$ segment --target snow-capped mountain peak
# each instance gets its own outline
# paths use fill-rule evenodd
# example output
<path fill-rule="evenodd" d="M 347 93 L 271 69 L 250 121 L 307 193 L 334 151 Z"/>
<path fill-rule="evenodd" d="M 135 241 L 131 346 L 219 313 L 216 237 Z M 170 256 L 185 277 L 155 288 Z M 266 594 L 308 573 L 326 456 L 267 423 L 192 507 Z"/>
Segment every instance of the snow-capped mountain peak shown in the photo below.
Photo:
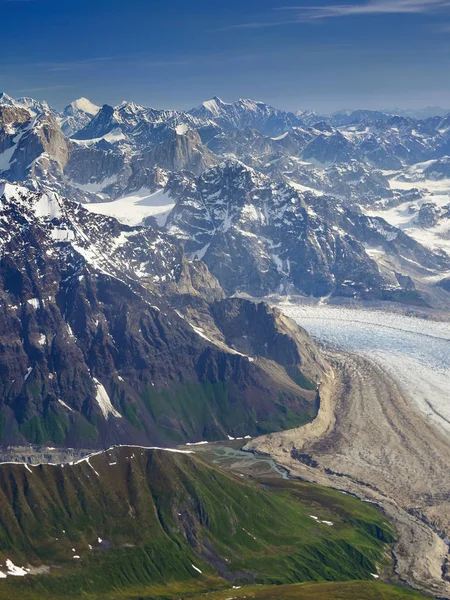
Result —
<path fill-rule="evenodd" d="M 65 107 L 59 120 L 61 128 L 66 136 L 69 137 L 73 136 L 76 132 L 82 129 L 88 125 L 92 118 L 96 116 L 100 110 L 100 107 L 94 104 L 89 100 L 87 98 L 81 97 Z"/>
<path fill-rule="evenodd" d="M 43 112 L 53 112 L 46 101 L 39 101 L 32 98 L 26 97 L 17 98 L 17 99 L 11 97 L 5 93 L 0 93 L 0 105 L 4 105 L 11 106 L 18 108 L 24 108 L 28 109 L 33 116 L 34 116 Z"/>
<path fill-rule="evenodd" d="M 231 103 L 223 102 L 219 97 L 215 96 L 210 100 L 203 102 L 201 106 L 208 110 L 212 115 L 216 117 L 220 116 L 222 111 L 223 107 L 227 106 L 231 106 Z"/>
<path fill-rule="evenodd" d="M 91 102 L 89 99 L 82 97 L 70 103 L 64 110 L 64 114 L 69 115 L 73 115 L 80 112 L 89 115 L 93 116 L 97 114 L 100 109 L 100 107 Z"/>
<path fill-rule="evenodd" d="M 3 92 L 0 92 L 0 104 L 14 106 L 15 102 L 15 100 L 7 94 Z"/>

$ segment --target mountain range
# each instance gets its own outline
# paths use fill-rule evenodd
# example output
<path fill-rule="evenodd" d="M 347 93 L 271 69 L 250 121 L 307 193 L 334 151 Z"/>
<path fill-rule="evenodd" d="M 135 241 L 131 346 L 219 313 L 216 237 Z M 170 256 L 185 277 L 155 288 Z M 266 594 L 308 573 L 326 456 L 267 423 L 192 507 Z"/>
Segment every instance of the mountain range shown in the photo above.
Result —
<path fill-rule="evenodd" d="M 343 111 L 326 117 L 310 112 L 291 113 L 248 98 L 229 103 L 216 97 L 189 111 L 155 109 L 128 102 L 99 106 L 82 97 L 59 112 L 44 102 L 0 94 L 0 439 L 4 460 L 25 456 L 21 464 L 0 464 L 0 600 L 98 600 L 280 598 L 402 599 L 420 596 L 396 585 L 403 576 L 396 562 L 411 551 L 380 511 L 350 495 L 289 478 L 266 454 L 259 457 L 271 475 L 262 477 L 253 457 L 238 449 L 252 437 L 298 427 L 316 419 L 336 374 L 330 355 L 293 321 L 265 301 L 291 295 L 309 303 L 395 307 L 406 312 L 448 310 L 450 301 L 450 117 L 444 114 L 412 116 L 365 110 Z M 314 472 L 319 466 L 314 457 L 292 444 L 279 450 Z M 242 459 L 251 464 L 246 470 L 235 467 Z M 335 478 L 349 478 L 344 467 Z"/>
<path fill-rule="evenodd" d="M 449 255 L 444 242 L 450 213 L 442 200 L 435 204 L 421 181 L 444 183 L 449 171 L 450 118 L 439 116 L 419 120 L 372 111 L 344 112 L 314 122 L 314 114 L 292 114 L 249 99 L 228 103 L 216 98 L 190 111 L 157 110 L 130 103 L 99 107 L 82 97 L 58 114 L 45 103 L 26 98 L 16 99 L 0 95 L 1 302 L 2 325 L 0 437 L 4 443 L 46 442 L 79 447 L 131 441 L 157 444 L 250 436 L 298 425 L 316 416 L 318 402 L 316 387 L 327 370 L 327 363 L 306 333 L 267 305 L 246 300 L 284 293 L 361 302 L 392 302 L 420 307 L 448 304 Z M 409 210 L 416 229 L 405 230 L 383 218 L 384 211 Z M 422 240 L 424 228 L 434 243 Z"/>

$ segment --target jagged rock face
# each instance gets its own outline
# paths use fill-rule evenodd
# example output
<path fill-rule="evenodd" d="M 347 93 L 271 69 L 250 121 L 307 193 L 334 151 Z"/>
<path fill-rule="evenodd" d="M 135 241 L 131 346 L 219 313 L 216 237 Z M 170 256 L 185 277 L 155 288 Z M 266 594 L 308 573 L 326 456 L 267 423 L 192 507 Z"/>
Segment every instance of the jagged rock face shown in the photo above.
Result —
<path fill-rule="evenodd" d="M 74 138 L 80 140 L 95 139 L 100 138 L 107 134 L 120 125 L 113 107 L 105 104 L 98 112 L 96 116 L 82 129 L 75 133 Z"/>
<path fill-rule="evenodd" d="M 99 189 L 111 183 L 124 168 L 125 164 L 125 157 L 121 153 L 111 149 L 103 149 L 92 147 L 74 146 L 64 170 L 64 174 L 72 181 L 79 185 L 85 186 L 90 184 Z"/>
<path fill-rule="evenodd" d="M 264 173 L 274 179 L 286 182 L 293 185 L 298 184 L 307 190 L 314 190 L 319 193 L 325 193 L 345 200 L 347 204 L 352 205 L 370 206 L 380 200 L 388 201 L 394 198 L 394 194 L 391 189 L 388 181 L 381 171 L 353 159 L 346 163 L 332 164 L 321 169 L 312 166 L 294 158 L 290 157 L 283 159 L 276 159 L 265 164 L 261 169 Z"/>
<path fill-rule="evenodd" d="M 450 257 L 443 251 L 432 250 L 419 243 L 400 229 L 391 225 L 384 218 L 369 216 L 361 213 L 361 211 L 336 200 L 336 198 L 325 196 L 318 196 L 310 194 L 306 200 L 321 217 L 343 233 L 350 235 L 365 247 L 368 253 L 373 252 L 377 253 L 382 252 L 391 260 L 397 261 L 398 266 L 408 269 L 413 265 L 420 271 L 442 272 L 450 269 Z M 402 291 L 414 291 L 414 287 L 409 280 L 410 278 L 399 278 L 394 269 L 389 276 L 390 285 L 385 287 L 381 297 L 384 299 L 404 301 L 405 297 Z M 425 301 L 421 294 L 417 293 L 408 297 L 408 301 L 421 304 Z"/>
<path fill-rule="evenodd" d="M 0 125 L 3 129 L 7 129 L 7 125 L 21 124 L 26 122 L 30 120 L 31 114 L 26 108 L 22 108 L 13 106 L 4 105 L 0 105 Z"/>
<path fill-rule="evenodd" d="M 70 144 L 59 127 L 54 116 L 50 112 L 43 113 L 25 120 L 25 113 L 21 110 L 19 114 L 15 115 L 15 121 L 9 123 L 3 131 L 9 138 L 9 148 L 8 163 L 3 157 L 1 174 L 11 180 L 16 181 L 21 181 L 35 174 L 35 171 L 43 174 L 55 167 L 57 171 L 62 171 L 67 163 L 70 151 Z"/>
<path fill-rule="evenodd" d="M 200 303 L 205 318 L 213 322 L 211 302 L 220 307 L 224 293 L 203 263 L 188 263 L 175 240 L 153 229 L 121 226 L 116 220 L 88 213 L 84 208 L 51 192 L 33 191 L 3 183 L 0 188 L 1 208 L 0 289 L 0 367 L 2 443 L 50 441 L 73 446 L 97 446 L 113 442 L 136 442 L 160 444 L 202 439 L 223 439 L 227 434 L 246 435 L 293 425 L 313 416 L 317 407 L 314 389 L 307 391 L 301 364 L 296 363 L 295 345 L 302 346 L 302 340 L 294 328 L 288 335 L 285 322 L 280 325 L 268 307 L 247 308 L 247 332 L 264 330 L 268 337 L 249 342 L 255 352 L 266 343 L 273 345 L 270 370 L 263 357 L 249 356 L 204 333 L 198 320 L 193 325 L 188 316 L 174 311 L 170 306 Z M 309 377 L 317 350 L 306 336 L 304 377 Z M 220 317 L 221 327 L 234 330 L 225 317 Z M 324 363 L 317 360 L 316 375 L 323 373 Z"/>
<path fill-rule="evenodd" d="M 310 294 L 378 295 L 388 285 L 399 286 L 395 273 L 400 267 L 392 268 L 387 281 L 359 243 L 370 244 L 372 226 L 366 221 L 358 232 L 348 224 L 350 213 L 341 228 L 339 215 L 331 214 L 333 204 L 351 209 L 394 206 L 423 194 L 419 191 L 391 190 L 388 180 L 378 168 L 402 168 L 405 177 L 414 175 L 415 166 L 408 171 L 404 165 L 445 153 L 448 143 L 449 119 L 440 117 L 419 120 L 361 111 L 305 124 L 302 117 L 274 109 L 262 103 L 243 100 L 231 105 L 216 99 L 189 113 L 153 109 L 126 102 L 114 107 L 106 105 L 99 109 L 84 99 L 74 102 L 56 117 L 45 106 L 30 100 L 14 100 L 3 95 L 0 99 L 0 174 L 10 180 L 26 180 L 30 177 L 75 200 L 97 203 L 130 196 L 146 198 L 151 204 L 150 195 L 164 188 L 178 202 L 167 223 L 171 233 L 182 240 L 189 255 L 204 259 L 229 294 L 241 291 L 258 295 L 292 289 Z M 225 178 L 197 180 L 199 176 L 219 162 L 218 156 L 238 156 L 256 172 L 266 174 L 270 180 L 241 182 Z M 400 257 L 400 247 L 407 249 L 408 256 L 422 255 L 427 264 L 438 264 L 441 260 L 409 246 L 410 240 L 399 235 L 400 245 L 383 243 L 382 247 Z M 60 128 L 64 117 L 92 119 L 69 141 Z M 336 197 L 320 215 L 314 213 L 314 201 L 305 201 L 309 190 Z M 433 161 L 419 176 L 437 178 L 446 175 L 446 157 Z M 434 213 L 434 221 L 447 218 L 445 210 Z M 143 222 L 151 226 L 157 221 L 146 213 Z M 425 206 L 418 218 L 427 220 Z M 224 216 L 224 205 L 230 206 L 230 215 Z M 37 109 L 45 111 L 36 116 Z"/>
<path fill-rule="evenodd" d="M 163 122 L 162 118 L 169 118 L 168 111 L 156 111 L 126 103 L 114 109 L 105 105 L 81 132 L 74 136 L 80 140 L 69 141 L 64 135 L 56 118 L 50 113 L 44 113 L 34 118 L 26 109 L 12 105 L 0 105 L 0 172 L 8 179 L 14 181 L 35 177 L 49 185 L 55 190 L 85 201 L 98 200 L 93 194 L 102 194 L 102 198 L 115 197 L 127 189 L 137 189 L 148 184 L 149 174 L 156 166 L 175 171 L 186 168 L 197 175 L 216 162 L 214 155 L 203 145 L 197 132 L 184 124 L 175 125 L 175 130 Z M 136 151 L 146 134 L 150 135 L 148 127 L 152 128 L 153 138 L 150 148 Z M 78 115 L 80 110 L 76 102 L 65 110 Z M 88 104 L 88 110 L 95 110 Z"/>
<path fill-rule="evenodd" d="M 329 190 L 331 194 L 347 197 L 350 201 L 362 204 L 372 203 L 379 199 L 387 199 L 393 196 L 388 180 L 380 171 L 369 168 L 365 165 L 356 161 L 350 161 L 349 164 L 338 166 L 334 165 L 326 171 L 326 175 L 329 181 Z"/>
<path fill-rule="evenodd" d="M 293 372 L 300 368 L 303 375 L 313 382 L 320 380 L 321 374 L 327 367 L 311 341 L 308 335 L 292 321 L 288 319 L 277 309 L 268 309 L 264 303 L 250 303 L 242 299 L 228 299 L 220 302 L 214 302 L 211 306 L 211 312 L 215 323 L 221 331 L 228 346 L 234 348 L 238 351 L 251 356 L 259 356 L 282 365 Z M 251 330 L 255 321 L 260 322 L 260 328 L 256 331 Z"/>
<path fill-rule="evenodd" d="M 435 226 L 439 222 L 439 218 L 441 213 L 441 209 L 433 202 L 428 202 L 421 205 L 417 217 L 417 221 L 419 225 L 426 228 Z"/>
<path fill-rule="evenodd" d="M 138 156 L 133 166 L 135 173 L 143 169 L 151 169 L 156 166 L 163 169 L 174 171 L 187 170 L 197 175 L 201 173 L 206 169 L 216 163 L 215 157 L 202 143 L 199 135 L 194 131 L 183 127 L 173 131 L 171 135 L 163 142 L 148 152 L 145 152 Z"/>
<path fill-rule="evenodd" d="M 306 206 L 302 195 L 288 185 L 273 183 L 264 176 L 236 161 L 228 161 L 203 174 L 197 181 L 188 181 L 178 189 L 172 184 L 168 186 L 179 199 L 165 226 L 183 241 L 187 252 L 204 260 L 213 274 L 217 277 L 228 294 L 243 292 L 258 296 L 294 288 L 307 294 L 325 295 L 337 290 L 346 294 L 373 292 L 383 287 L 383 280 L 375 263 L 366 254 L 363 247 L 354 239 L 335 231 Z"/>
<path fill-rule="evenodd" d="M 6 105 L 0 105 L 0 173 L 8 171 L 10 167 L 10 162 L 12 158 L 18 136 L 23 129 L 23 124 L 31 120 L 31 114 L 27 109 Z"/>
<path fill-rule="evenodd" d="M 89 140 L 102 138 L 116 129 L 121 131 L 130 145 L 142 148 L 161 142 L 170 131 L 181 121 L 196 122 L 193 118 L 184 118 L 182 114 L 176 111 L 164 110 L 157 110 L 145 107 L 129 102 L 124 102 L 115 108 L 105 104 L 85 127 L 76 133 L 73 137 L 79 140 Z"/>

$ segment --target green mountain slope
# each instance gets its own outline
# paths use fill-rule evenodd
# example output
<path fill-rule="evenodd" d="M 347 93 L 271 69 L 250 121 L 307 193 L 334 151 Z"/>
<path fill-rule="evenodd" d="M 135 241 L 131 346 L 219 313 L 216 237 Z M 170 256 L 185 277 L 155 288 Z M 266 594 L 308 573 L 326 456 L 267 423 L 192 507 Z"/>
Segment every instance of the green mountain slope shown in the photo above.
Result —
<path fill-rule="evenodd" d="M 234 589 L 232 595 L 233 600 L 244 598 L 258 600 L 405 600 L 409 598 L 425 598 L 419 594 L 403 588 L 378 582 L 360 581 L 353 582 L 311 583 L 295 584 L 284 586 L 246 586 L 239 589 Z M 230 591 L 228 591 L 201 595 L 202 600 L 229 600 Z"/>
<path fill-rule="evenodd" d="M 393 539 L 389 524 L 379 512 L 350 496 L 308 484 L 277 480 L 263 484 L 230 475 L 208 465 L 193 454 L 129 447 L 117 447 L 74 465 L 57 466 L 47 465 L 28 467 L 4 463 L 0 468 L 0 571 L 6 572 L 5 562 L 9 559 L 32 570 L 27 576 L 0 578 L 0 599 L 35 600 L 69 598 L 178 598 L 184 594 L 255 583 L 269 585 L 313 581 L 333 581 L 369 579 L 386 560 L 388 545 Z M 42 574 L 32 575 L 38 568 Z"/>

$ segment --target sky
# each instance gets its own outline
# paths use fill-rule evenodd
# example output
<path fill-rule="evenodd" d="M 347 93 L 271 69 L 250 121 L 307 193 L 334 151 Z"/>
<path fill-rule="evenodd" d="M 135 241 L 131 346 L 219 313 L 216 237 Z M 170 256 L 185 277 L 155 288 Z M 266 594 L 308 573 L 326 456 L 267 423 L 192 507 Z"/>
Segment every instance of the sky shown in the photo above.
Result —
<path fill-rule="evenodd" d="M 344 3 L 314 0 L 107 0 L 0 0 L 1 30 L 0 57 L 0 90 L 14 97 L 27 96 L 46 100 L 58 110 L 81 95 L 98 104 L 115 104 L 128 100 L 157 108 L 190 108 L 215 95 L 229 102 L 241 98 L 254 98 L 288 110 L 312 109 L 323 113 L 346 108 L 418 108 L 428 106 L 450 107 L 450 0 L 369 0 Z"/>

